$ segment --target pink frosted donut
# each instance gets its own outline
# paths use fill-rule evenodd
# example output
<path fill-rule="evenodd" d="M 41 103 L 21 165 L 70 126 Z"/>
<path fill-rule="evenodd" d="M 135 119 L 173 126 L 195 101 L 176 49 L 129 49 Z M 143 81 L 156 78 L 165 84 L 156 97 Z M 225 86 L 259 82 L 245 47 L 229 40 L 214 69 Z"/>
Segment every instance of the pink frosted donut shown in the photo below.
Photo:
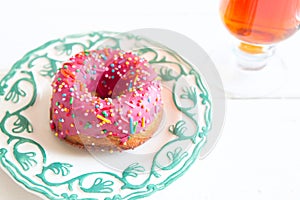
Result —
<path fill-rule="evenodd" d="M 50 125 L 52 130 L 56 136 L 80 147 L 110 150 L 132 149 L 140 145 L 149 139 L 157 129 L 161 120 L 162 112 L 161 85 L 156 74 L 146 60 L 131 52 L 125 52 L 121 50 L 104 49 L 98 50 L 84 51 L 71 58 L 69 62 L 64 63 L 62 67 L 57 73 L 52 83 L 53 91 L 50 110 Z"/>

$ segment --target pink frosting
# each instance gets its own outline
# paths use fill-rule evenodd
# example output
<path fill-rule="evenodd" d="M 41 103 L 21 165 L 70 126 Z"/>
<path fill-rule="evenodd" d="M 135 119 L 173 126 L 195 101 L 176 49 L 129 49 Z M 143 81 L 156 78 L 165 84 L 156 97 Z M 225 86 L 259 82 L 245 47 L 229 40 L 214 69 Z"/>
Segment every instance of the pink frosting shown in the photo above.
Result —
<path fill-rule="evenodd" d="M 126 142 L 131 134 L 137 134 L 147 128 L 153 121 L 162 108 L 161 91 L 161 83 L 157 79 L 157 75 L 145 59 L 139 57 L 133 53 L 119 50 L 103 49 L 82 52 L 71 58 L 69 62 L 64 63 L 62 67 L 56 75 L 52 84 L 53 90 L 53 95 L 51 101 L 51 118 L 50 125 L 56 136 L 63 139 L 68 135 L 84 134 L 91 137 L 100 138 L 112 135 L 119 137 L 122 143 Z"/>

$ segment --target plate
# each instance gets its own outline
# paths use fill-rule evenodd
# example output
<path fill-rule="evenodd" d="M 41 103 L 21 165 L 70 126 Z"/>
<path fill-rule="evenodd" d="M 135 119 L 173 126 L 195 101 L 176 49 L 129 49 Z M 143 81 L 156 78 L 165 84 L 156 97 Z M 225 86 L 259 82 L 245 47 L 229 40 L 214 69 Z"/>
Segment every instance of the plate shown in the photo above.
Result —
<path fill-rule="evenodd" d="M 159 43 L 130 33 L 100 32 L 90 32 L 92 33 L 71 35 L 60 39 L 52 40 L 29 52 L 14 64 L 10 70 L 0 81 L 0 99 L 2 108 L 0 112 L 0 161 L 2 169 L 19 184 L 28 190 L 45 199 L 69 200 L 90 199 L 120 200 L 125 199 L 137 199 L 149 196 L 154 193 L 165 188 L 185 173 L 198 158 L 200 153 L 207 141 L 209 131 L 211 127 L 212 104 L 210 94 L 205 80 L 198 68 L 194 67 L 174 51 Z M 154 67 L 162 81 L 163 87 L 164 115 L 158 130 L 150 140 L 136 149 L 122 152 L 95 152 L 79 149 L 57 139 L 51 132 L 49 125 L 49 109 L 51 93 L 51 81 L 60 65 L 70 57 L 81 51 L 88 49 L 99 49 L 105 47 L 117 49 L 130 50 L 147 59 L 150 64 Z"/>

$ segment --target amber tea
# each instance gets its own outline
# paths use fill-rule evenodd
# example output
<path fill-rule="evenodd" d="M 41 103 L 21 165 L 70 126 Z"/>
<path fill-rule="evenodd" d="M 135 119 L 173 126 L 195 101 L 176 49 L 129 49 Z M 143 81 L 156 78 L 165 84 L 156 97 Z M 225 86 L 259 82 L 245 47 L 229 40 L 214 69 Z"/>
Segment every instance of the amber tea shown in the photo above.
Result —
<path fill-rule="evenodd" d="M 220 11 L 222 19 L 228 29 L 234 36 L 243 41 L 254 44 L 273 44 L 283 40 L 291 36 L 299 27 L 300 0 L 223 0 L 221 3 Z"/>

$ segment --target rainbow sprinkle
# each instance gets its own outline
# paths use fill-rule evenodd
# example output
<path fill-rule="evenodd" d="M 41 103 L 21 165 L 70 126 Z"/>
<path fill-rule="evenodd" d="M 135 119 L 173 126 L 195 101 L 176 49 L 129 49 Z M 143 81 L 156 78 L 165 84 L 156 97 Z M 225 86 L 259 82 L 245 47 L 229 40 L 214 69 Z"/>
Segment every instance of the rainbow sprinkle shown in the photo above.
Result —
<path fill-rule="evenodd" d="M 134 131 L 133 122 L 133 118 L 131 117 L 129 117 L 130 133 L 132 134 L 136 133 Z"/>
<path fill-rule="evenodd" d="M 104 123 L 108 123 L 111 124 L 111 120 L 107 119 L 104 117 L 98 114 L 96 117 L 99 119 L 101 119 Z"/>

